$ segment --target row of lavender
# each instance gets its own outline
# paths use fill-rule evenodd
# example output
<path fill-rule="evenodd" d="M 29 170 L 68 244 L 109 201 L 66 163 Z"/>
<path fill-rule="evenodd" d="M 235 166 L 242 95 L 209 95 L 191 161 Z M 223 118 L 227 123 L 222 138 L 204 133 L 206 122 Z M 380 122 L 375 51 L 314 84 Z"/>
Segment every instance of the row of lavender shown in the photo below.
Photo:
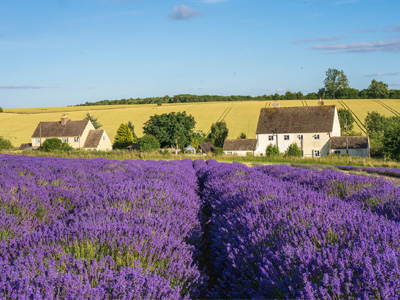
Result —
<path fill-rule="evenodd" d="M 201 192 L 209 219 L 206 235 L 209 241 L 209 258 L 210 290 L 208 296 L 215 298 L 280 298 L 319 299 L 394 299 L 400 297 L 400 225 L 368 210 L 361 210 L 359 205 L 341 200 L 335 196 L 345 191 L 358 190 L 357 180 L 347 178 L 348 186 L 343 182 L 342 192 L 336 193 L 335 189 L 342 186 L 327 186 L 325 190 L 312 187 L 313 180 L 317 180 L 315 184 L 319 184 L 317 175 L 306 185 L 285 181 L 270 175 L 267 167 L 249 168 L 239 165 L 221 164 L 211 161 L 206 163 L 199 161 L 194 164 L 203 187 Z M 274 171 L 284 170 L 289 171 L 283 166 L 278 166 Z"/>
<path fill-rule="evenodd" d="M 297 183 L 305 187 L 318 191 L 327 195 L 337 197 L 345 201 L 353 204 L 365 210 L 370 210 L 375 213 L 395 221 L 400 222 L 400 188 L 387 181 L 380 177 L 368 177 L 351 174 L 347 174 L 336 170 L 313 170 L 283 165 L 278 166 L 264 166 L 259 168 L 264 173 L 288 182 Z"/>
<path fill-rule="evenodd" d="M 197 297 L 204 279 L 195 262 L 197 244 L 201 238 L 201 229 L 199 219 L 201 201 L 198 195 L 197 178 L 190 161 L 174 162 L 129 161 L 119 162 L 99 159 L 89 160 L 20 157 L 0 155 L 0 298 L 13 299 L 174 299 Z"/>
<path fill-rule="evenodd" d="M 361 171 L 369 173 L 382 175 L 394 177 L 400 177 L 400 169 L 388 168 L 377 168 L 367 167 L 347 166 L 334 166 L 337 168 L 342 170 L 355 171 Z"/>

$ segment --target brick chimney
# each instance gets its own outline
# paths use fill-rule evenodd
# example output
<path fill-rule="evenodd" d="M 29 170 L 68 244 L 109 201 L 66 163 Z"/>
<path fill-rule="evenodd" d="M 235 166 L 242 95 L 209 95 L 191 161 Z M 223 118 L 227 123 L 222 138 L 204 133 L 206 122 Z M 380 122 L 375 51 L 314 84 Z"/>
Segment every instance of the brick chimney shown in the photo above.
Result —
<path fill-rule="evenodd" d="M 68 116 L 64 114 L 64 115 L 61 116 L 61 124 L 64 125 L 65 125 L 68 120 Z"/>

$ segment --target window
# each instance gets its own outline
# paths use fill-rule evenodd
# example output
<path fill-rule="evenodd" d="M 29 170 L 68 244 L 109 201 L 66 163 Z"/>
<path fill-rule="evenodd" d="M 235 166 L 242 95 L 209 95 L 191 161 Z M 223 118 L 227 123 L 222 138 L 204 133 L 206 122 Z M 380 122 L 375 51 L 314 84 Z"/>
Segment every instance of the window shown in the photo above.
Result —
<path fill-rule="evenodd" d="M 103 140 L 105 141 L 106 140 L 106 136 L 103 136 Z"/>
<path fill-rule="evenodd" d="M 315 140 L 319 140 L 320 139 L 320 135 L 319 134 L 315 134 L 314 137 Z"/>
<path fill-rule="evenodd" d="M 289 135 L 284 135 L 284 140 L 289 140 Z"/>
<path fill-rule="evenodd" d="M 334 154 L 341 154 L 341 151 L 340 150 L 336 150 L 335 149 Z"/>
<path fill-rule="evenodd" d="M 299 135 L 296 137 L 300 140 L 303 140 L 303 135 Z"/>
<path fill-rule="evenodd" d="M 313 150 L 315 158 L 316 157 L 320 157 L 321 155 L 320 154 L 320 150 Z"/>
<path fill-rule="evenodd" d="M 274 136 L 273 135 L 269 135 L 268 138 L 269 141 L 273 141 L 274 140 Z"/>
<path fill-rule="evenodd" d="M 79 142 L 80 138 L 78 137 L 74 137 L 74 142 Z"/>
<path fill-rule="evenodd" d="M 62 140 L 63 143 L 68 143 L 68 138 L 63 137 Z"/>
<path fill-rule="evenodd" d="M 34 143 L 39 144 L 40 143 L 40 139 L 39 138 L 35 138 L 34 141 Z"/>

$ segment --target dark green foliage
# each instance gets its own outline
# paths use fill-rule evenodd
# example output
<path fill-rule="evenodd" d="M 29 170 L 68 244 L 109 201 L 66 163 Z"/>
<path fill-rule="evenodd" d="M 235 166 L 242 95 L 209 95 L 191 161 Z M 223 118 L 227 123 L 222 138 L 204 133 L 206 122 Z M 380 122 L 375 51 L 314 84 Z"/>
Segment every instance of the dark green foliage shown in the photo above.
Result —
<path fill-rule="evenodd" d="M 224 154 L 223 148 L 219 147 L 216 147 L 213 152 L 213 154 L 217 155 L 221 155 Z"/>
<path fill-rule="evenodd" d="M 129 146 L 133 144 L 134 140 L 132 132 L 127 123 L 122 123 L 119 127 L 116 134 L 115 139 L 114 137 L 113 149 L 125 149 Z"/>
<path fill-rule="evenodd" d="M 280 154 L 279 149 L 276 145 L 271 144 L 267 146 L 266 151 L 266 156 L 278 156 Z"/>
<path fill-rule="evenodd" d="M 324 81 L 325 88 L 332 98 L 336 98 L 336 93 L 340 90 L 344 88 L 348 88 L 349 87 L 349 83 L 347 77 L 342 70 L 332 69 L 331 70 L 330 67 L 326 73 L 326 77 Z"/>
<path fill-rule="evenodd" d="M 294 156 L 299 157 L 303 155 L 301 148 L 295 143 L 292 143 L 288 148 L 286 152 L 287 155 L 290 156 Z"/>
<path fill-rule="evenodd" d="M 3 110 L 1 106 L 0 109 L 0 113 L 4 111 Z"/>
<path fill-rule="evenodd" d="M 160 147 L 160 143 L 155 136 L 154 136 L 150 134 L 146 134 L 141 138 L 139 138 L 137 144 L 138 142 L 139 149 L 140 151 L 147 152 L 161 148 Z"/>
<path fill-rule="evenodd" d="M 210 132 L 207 137 L 207 140 L 211 142 L 216 146 L 214 147 L 223 147 L 224 142 L 228 135 L 228 130 L 227 125 L 225 121 L 221 121 L 211 124 L 211 128 Z"/>
<path fill-rule="evenodd" d="M 350 131 L 354 128 L 354 124 L 355 120 L 352 114 L 349 110 L 340 108 L 338 111 L 338 114 L 341 131 L 342 135 L 345 135 L 346 131 L 346 120 L 347 122 L 347 127 L 348 131 Z"/>
<path fill-rule="evenodd" d="M 238 139 L 246 139 L 247 137 L 247 135 L 246 134 L 242 132 L 239 136 Z"/>
<path fill-rule="evenodd" d="M 56 151 L 69 151 L 73 149 L 68 143 L 64 143 L 58 138 L 50 138 L 45 140 L 40 148 L 40 150 L 47 151 L 45 152 Z"/>
<path fill-rule="evenodd" d="M 5 150 L 12 149 L 13 147 L 13 146 L 10 140 L 6 139 L 1 136 L 0 137 L 0 150 Z"/>
<path fill-rule="evenodd" d="M 392 159 L 394 159 L 400 161 L 400 119 L 395 120 L 397 121 L 393 121 L 393 124 L 386 130 L 385 130 L 382 142 L 383 146 L 383 151 L 386 156 Z"/>
<path fill-rule="evenodd" d="M 136 140 L 138 138 L 136 134 L 135 133 L 135 129 L 133 124 L 130 120 L 127 124 L 132 133 L 134 140 Z"/>
<path fill-rule="evenodd" d="M 193 129 L 196 123 L 194 119 L 191 115 L 187 115 L 186 112 L 172 112 L 168 114 L 157 115 L 151 116 L 149 120 L 145 124 L 142 131 L 146 134 L 150 134 L 156 137 L 156 138 L 160 143 L 162 148 L 167 147 L 171 147 L 182 148 L 188 145 L 193 134 Z"/>
<path fill-rule="evenodd" d="M 85 118 L 83 119 L 85 120 L 89 120 L 91 122 L 95 129 L 97 129 L 101 127 L 103 125 L 101 124 L 96 120 L 99 119 L 93 116 L 89 114 L 91 113 L 87 113 Z"/>
<path fill-rule="evenodd" d="M 381 81 L 376 81 L 374 78 L 368 88 L 368 97 L 371 98 L 375 99 L 382 98 L 388 98 L 389 96 L 388 84 L 385 84 L 385 83 Z"/>

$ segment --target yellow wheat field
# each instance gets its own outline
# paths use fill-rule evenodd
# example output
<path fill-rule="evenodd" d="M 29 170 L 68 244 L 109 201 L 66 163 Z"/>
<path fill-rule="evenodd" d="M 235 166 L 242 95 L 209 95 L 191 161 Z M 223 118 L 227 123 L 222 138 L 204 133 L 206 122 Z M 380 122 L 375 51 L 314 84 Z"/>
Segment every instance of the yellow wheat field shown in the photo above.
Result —
<path fill-rule="evenodd" d="M 112 140 L 120 124 L 130 121 L 135 125 L 135 131 L 138 136 L 142 135 L 143 124 L 153 115 L 174 112 L 185 111 L 196 119 L 196 129 L 207 133 L 212 123 L 222 119 L 226 121 L 229 131 L 229 138 L 236 138 L 243 132 L 250 138 L 254 138 L 260 109 L 272 106 L 273 101 L 244 101 L 242 102 L 219 102 L 197 103 L 165 104 L 158 106 L 154 104 L 144 105 L 121 105 L 99 106 L 67 107 L 10 109 L 4 109 L 4 113 L 0 113 L 0 136 L 11 140 L 14 146 L 30 142 L 31 135 L 40 121 L 58 121 L 64 112 L 73 120 L 79 120 L 84 118 L 87 112 L 96 117 L 103 126 Z M 325 105 L 335 105 L 339 108 L 349 108 L 359 119 L 359 125 L 355 125 L 355 130 L 362 133 L 364 119 L 368 112 L 376 111 L 387 116 L 392 116 L 400 112 L 400 100 L 389 100 L 325 100 Z M 312 106 L 317 105 L 318 100 L 287 100 L 279 102 L 281 107 L 300 106 Z"/>

